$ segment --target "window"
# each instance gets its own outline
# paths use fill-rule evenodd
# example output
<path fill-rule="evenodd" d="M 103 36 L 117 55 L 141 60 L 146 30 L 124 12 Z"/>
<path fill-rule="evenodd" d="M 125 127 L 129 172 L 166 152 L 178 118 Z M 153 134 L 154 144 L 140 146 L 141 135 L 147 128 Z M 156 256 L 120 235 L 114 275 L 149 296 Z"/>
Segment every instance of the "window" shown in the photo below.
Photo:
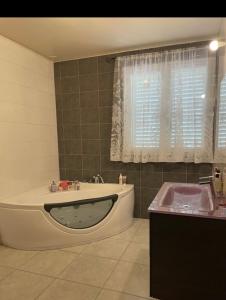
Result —
<path fill-rule="evenodd" d="M 180 69 L 174 68 L 171 73 L 172 82 L 171 83 L 171 97 L 172 101 L 171 112 L 172 119 L 171 120 L 171 144 L 173 148 L 176 144 L 176 139 L 178 135 L 176 131 L 179 128 L 182 132 L 182 143 L 184 148 L 200 148 L 202 145 L 204 137 L 202 133 L 202 128 L 204 121 L 206 95 L 205 94 L 206 90 L 207 78 L 208 70 L 206 65 L 197 67 L 195 69 L 189 66 Z M 180 115 L 183 117 L 180 120 Z M 179 122 L 178 127 L 177 122 Z M 180 102 L 180 105 L 177 104 Z"/>
<path fill-rule="evenodd" d="M 170 76 L 169 85 L 169 89 L 171 93 L 171 98 L 172 102 L 171 109 L 171 146 L 174 147 L 176 143 L 177 132 L 176 131 L 178 127 L 182 130 L 183 147 L 188 148 L 196 148 L 201 147 L 202 141 L 202 126 L 204 114 L 207 70 L 207 66 L 201 66 L 195 69 L 191 68 L 188 66 L 181 69 L 175 68 L 167 75 Z M 133 83 L 132 84 L 134 91 L 134 103 L 133 108 L 134 120 L 133 124 L 134 128 L 134 143 L 135 147 L 147 147 L 158 148 L 160 140 L 160 110 L 161 88 L 161 73 L 159 72 L 153 75 L 149 74 L 135 74 L 132 79 Z M 178 117 L 181 112 L 182 116 L 182 122 Z M 180 122 L 180 126 L 176 126 L 178 121 Z M 180 100 L 180 105 L 177 104 Z"/>
<path fill-rule="evenodd" d="M 211 162 L 213 158 L 213 116 L 215 99 L 214 95 L 215 73 L 215 56 L 209 54 L 208 47 L 200 47 L 157 52 L 120 57 L 116 59 L 115 68 L 114 92 L 111 145 L 111 160 L 115 161 L 132 162 Z"/>
<path fill-rule="evenodd" d="M 134 101 L 133 108 L 134 120 L 133 124 L 134 128 L 134 143 L 135 147 L 150 147 L 157 148 L 159 147 L 160 131 L 160 109 L 161 87 L 161 72 L 156 72 L 153 77 L 151 74 L 135 74 L 132 79 L 133 83 L 132 84 L 134 91 Z"/>

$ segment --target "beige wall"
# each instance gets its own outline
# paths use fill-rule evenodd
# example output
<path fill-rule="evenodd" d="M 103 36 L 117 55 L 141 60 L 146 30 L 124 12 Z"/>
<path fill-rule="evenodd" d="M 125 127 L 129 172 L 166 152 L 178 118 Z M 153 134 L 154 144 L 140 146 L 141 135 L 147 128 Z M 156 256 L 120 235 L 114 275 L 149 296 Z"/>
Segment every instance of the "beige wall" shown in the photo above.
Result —
<path fill-rule="evenodd" d="M 224 38 L 225 40 L 226 36 L 226 18 L 223 18 L 221 26 L 220 32 L 219 36 L 220 34 L 220 38 Z"/>
<path fill-rule="evenodd" d="M 9 196 L 22 192 L 41 185 L 47 185 L 51 179 L 58 179 L 58 157 L 57 134 L 53 66 L 52 62 L 37 54 L 1 36 L 0 37 L 0 199 Z"/>

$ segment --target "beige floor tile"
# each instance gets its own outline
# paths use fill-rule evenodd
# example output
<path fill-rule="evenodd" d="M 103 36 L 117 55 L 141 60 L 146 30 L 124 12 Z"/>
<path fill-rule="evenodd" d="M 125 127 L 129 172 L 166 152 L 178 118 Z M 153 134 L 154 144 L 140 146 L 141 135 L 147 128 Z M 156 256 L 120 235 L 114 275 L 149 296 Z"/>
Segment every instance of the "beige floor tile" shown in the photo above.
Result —
<path fill-rule="evenodd" d="M 10 248 L 4 246 L 0 246 L 0 265 L 3 265 L 13 267 L 18 267 L 24 264 L 39 252 L 35 251 L 27 251 Z"/>
<path fill-rule="evenodd" d="M 145 219 L 139 218 L 133 218 L 133 221 L 136 222 L 141 222 Z"/>
<path fill-rule="evenodd" d="M 141 224 L 138 222 L 134 222 L 128 229 L 118 234 L 111 237 L 111 239 L 121 239 L 127 241 L 131 241 L 134 237 L 137 231 L 138 231 Z"/>
<path fill-rule="evenodd" d="M 94 300 L 99 292 L 100 289 L 96 287 L 93 287 L 78 283 L 70 282 L 62 280 L 57 280 L 49 286 L 38 298 L 40 300 Z"/>
<path fill-rule="evenodd" d="M 140 225 L 149 223 L 149 219 L 135 218 L 134 217 L 134 222 L 138 222 Z"/>
<path fill-rule="evenodd" d="M 127 294 L 119 292 L 107 290 L 103 289 L 100 294 L 97 298 L 96 300 L 138 300 L 151 299 L 155 300 L 152 298 L 141 298 L 137 296 Z"/>
<path fill-rule="evenodd" d="M 149 225 L 150 227 L 149 220 L 149 219 L 142 219 L 139 230 L 149 230 Z"/>
<path fill-rule="evenodd" d="M 29 262 L 22 266 L 21 269 L 32 272 L 52 276 L 58 276 L 78 255 L 74 253 L 72 253 L 56 250 L 49 250 L 45 251 L 42 251 L 38 254 L 29 260 Z"/>
<path fill-rule="evenodd" d="M 4 266 L 0 266 L 0 281 L 2 279 L 14 271 L 15 269 L 8 267 Z"/>
<path fill-rule="evenodd" d="M 119 258 L 125 250 L 129 243 L 130 242 L 122 240 L 114 239 L 109 239 L 111 238 L 96 242 L 95 242 L 87 246 L 83 253 L 86 254 L 92 255 L 109 258 L 115 259 L 119 259 Z"/>
<path fill-rule="evenodd" d="M 53 280 L 51 278 L 34 274 L 27 272 L 19 271 L 15 271 L 0 282 L 0 299 L 5 300 L 32 300 L 36 298 Z"/>
<path fill-rule="evenodd" d="M 142 297 L 148 297 L 149 295 L 149 270 L 148 266 L 140 264 L 121 261 L 119 263 L 114 270 L 104 287 L 114 290 L 127 292 L 127 293 Z"/>
<path fill-rule="evenodd" d="M 66 279 L 87 284 L 90 284 L 98 287 L 102 287 L 114 268 L 117 261 L 115 260 L 93 256 L 86 255 L 82 254 L 78 259 L 72 262 L 65 270 L 60 276 L 62 279 Z"/>
<path fill-rule="evenodd" d="M 143 223 L 145 224 L 141 224 L 141 225 L 134 236 L 133 237 L 132 241 L 134 242 L 143 243 L 149 243 L 149 224 L 147 223 Z"/>
<path fill-rule="evenodd" d="M 62 251 L 70 252 L 79 254 L 84 251 L 84 249 L 88 246 L 86 245 L 82 245 L 78 246 L 70 247 L 59 249 Z"/>
<path fill-rule="evenodd" d="M 143 244 L 141 243 L 137 243 L 131 242 L 124 253 L 123 254 L 121 258 L 121 260 L 138 263 L 145 264 L 149 265 L 149 247 L 148 243 Z"/>

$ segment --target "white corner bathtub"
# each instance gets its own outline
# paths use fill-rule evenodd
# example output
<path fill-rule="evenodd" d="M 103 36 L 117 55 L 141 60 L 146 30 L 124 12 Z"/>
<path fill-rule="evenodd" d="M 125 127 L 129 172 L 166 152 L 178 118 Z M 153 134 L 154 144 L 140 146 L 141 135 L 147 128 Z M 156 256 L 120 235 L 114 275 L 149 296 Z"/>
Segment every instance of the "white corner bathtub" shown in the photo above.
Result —
<path fill-rule="evenodd" d="M 10 247 L 27 250 L 34 250 L 55 249 L 79 245 L 106 238 L 121 232 L 126 229 L 131 225 L 133 220 L 134 198 L 134 189 L 133 185 L 103 184 L 81 183 L 81 189 L 78 191 L 67 191 L 52 193 L 48 191 L 47 187 L 43 187 L 9 198 L 0 201 L 0 239 L 3 244 Z"/>

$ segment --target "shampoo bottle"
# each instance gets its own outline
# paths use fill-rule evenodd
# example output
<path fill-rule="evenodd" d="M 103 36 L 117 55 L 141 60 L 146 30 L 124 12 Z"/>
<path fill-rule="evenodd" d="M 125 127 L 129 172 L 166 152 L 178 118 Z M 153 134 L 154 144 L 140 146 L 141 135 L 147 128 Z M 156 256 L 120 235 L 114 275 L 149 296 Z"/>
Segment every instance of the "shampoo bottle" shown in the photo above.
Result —
<path fill-rule="evenodd" d="M 52 192 L 56 192 L 58 189 L 58 187 L 56 183 L 54 182 L 56 181 L 52 181 L 51 185 L 50 186 L 50 191 Z"/>

